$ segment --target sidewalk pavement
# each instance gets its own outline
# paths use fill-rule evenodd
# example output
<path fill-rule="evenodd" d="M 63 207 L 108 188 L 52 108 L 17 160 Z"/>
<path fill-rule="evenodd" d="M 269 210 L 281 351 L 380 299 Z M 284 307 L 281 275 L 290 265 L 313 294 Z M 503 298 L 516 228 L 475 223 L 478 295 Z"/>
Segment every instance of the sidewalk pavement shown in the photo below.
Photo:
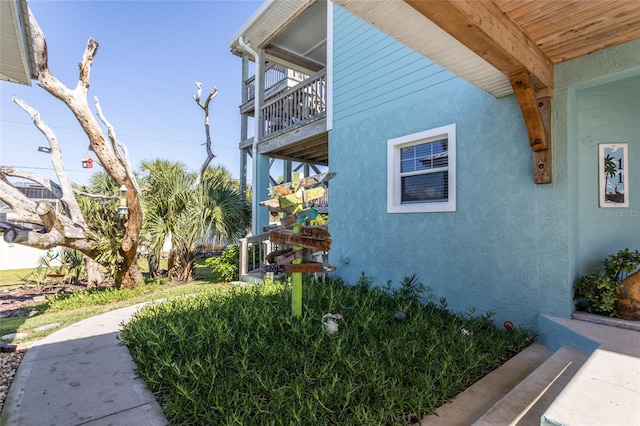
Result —
<path fill-rule="evenodd" d="M 121 425 L 152 426 L 167 425 L 168 423 L 152 393 L 145 387 L 145 383 L 134 373 L 135 364 L 126 347 L 117 339 L 122 323 L 128 321 L 141 305 L 136 305 L 86 319 L 56 332 L 43 339 L 30 348 L 21 363 L 7 396 L 0 418 L 0 426 L 62 426 L 83 425 L 92 426 Z"/>

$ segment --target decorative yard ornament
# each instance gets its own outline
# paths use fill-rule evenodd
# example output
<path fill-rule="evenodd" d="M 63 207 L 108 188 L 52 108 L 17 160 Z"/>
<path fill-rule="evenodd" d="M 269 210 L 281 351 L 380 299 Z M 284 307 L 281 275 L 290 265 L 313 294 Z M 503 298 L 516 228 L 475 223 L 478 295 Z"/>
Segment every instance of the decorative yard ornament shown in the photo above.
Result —
<path fill-rule="evenodd" d="M 333 336 L 337 334 L 339 330 L 338 323 L 334 320 L 338 320 L 343 318 L 341 314 L 336 314 L 328 313 L 323 316 L 323 324 L 328 335 Z"/>
<path fill-rule="evenodd" d="M 121 217 L 125 217 L 126 216 L 128 212 L 126 196 L 127 190 L 126 186 L 122 185 L 119 189 L 119 201 L 118 212 Z"/>
<path fill-rule="evenodd" d="M 295 252 L 307 249 L 324 252 L 329 250 L 331 243 L 330 234 L 326 228 L 314 226 L 305 226 L 308 221 L 315 219 L 318 215 L 318 210 L 312 207 L 316 201 L 326 195 L 328 181 L 337 175 L 331 171 L 304 178 L 300 173 L 295 173 L 293 181 L 275 186 L 272 191 L 278 199 L 263 201 L 259 204 L 269 207 L 269 211 L 288 214 L 282 219 L 282 226 L 276 230 L 271 231 L 269 239 L 272 244 L 282 244 L 291 247 L 291 251 Z M 333 271 L 335 267 L 325 263 L 304 263 L 302 258 L 288 255 L 280 261 L 275 257 L 276 263 L 271 262 L 263 267 L 264 271 L 276 273 L 285 272 L 291 272 L 292 290 L 292 315 L 299 318 L 302 314 L 302 273 L 321 273 Z M 333 325 L 329 325 L 327 330 L 333 329 Z M 337 322 L 335 325 L 337 333 Z"/>
<path fill-rule="evenodd" d="M 82 167 L 85 168 L 93 168 L 93 159 L 89 157 L 87 157 L 82 159 Z"/>
<path fill-rule="evenodd" d="M 397 311 L 394 315 L 394 319 L 399 322 L 401 322 L 405 320 L 406 319 L 406 315 L 405 313 L 401 311 Z"/>
<path fill-rule="evenodd" d="M 510 321 L 506 320 L 503 325 L 507 332 L 508 333 L 514 328 L 514 324 Z"/>

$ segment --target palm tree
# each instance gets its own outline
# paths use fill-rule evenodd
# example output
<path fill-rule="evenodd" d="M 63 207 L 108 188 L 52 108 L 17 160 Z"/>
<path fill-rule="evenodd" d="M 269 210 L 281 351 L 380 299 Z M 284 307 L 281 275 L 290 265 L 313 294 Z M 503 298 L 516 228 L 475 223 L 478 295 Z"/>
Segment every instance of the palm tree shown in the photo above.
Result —
<path fill-rule="evenodd" d="M 143 181 L 145 224 L 145 236 L 148 241 L 149 259 L 158 259 L 165 240 L 169 240 L 170 249 L 168 263 L 168 270 L 171 278 L 181 281 L 187 281 L 191 279 L 195 262 L 199 255 L 201 246 L 206 242 L 221 245 L 234 241 L 245 233 L 250 220 L 250 212 L 249 205 L 241 195 L 238 182 L 234 180 L 226 169 L 220 167 L 207 169 L 203 179 L 199 185 L 195 185 L 195 174 L 187 172 L 182 164 L 169 162 L 164 160 L 157 160 L 151 163 L 143 163 L 143 169 L 148 172 Z M 154 271 L 151 266 L 152 262 L 157 267 L 157 261 L 150 261 L 150 271 Z"/>
<path fill-rule="evenodd" d="M 173 268 L 174 260 L 174 254 L 172 240 L 177 231 L 179 216 L 188 203 L 189 196 L 194 180 L 194 175 L 187 172 L 184 164 L 165 160 L 155 160 L 151 162 L 142 162 L 142 169 L 144 174 L 142 191 L 144 219 L 143 224 L 143 234 L 147 253 L 147 259 L 151 276 L 158 276 L 159 262 L 162 250 L 167 239 L 171 248 L 169 253 L 168 266 L 169 271 Z"/>
<path fill-rule="evenodd" d="M 196 259 L 200 256 L 202 247 L 206 242 L 217 246 L 226 245 L 233 242 L 245 234 L 250 222 L 250 207 L 240 192 L 238 182 L 233 179 L 226 169 L 209 167 L 205 173 L 204 178 L 198 186 L 193 189 L 192 197 L 180 217 L 178 229 L 173 239 L 176 258 L 176 263 L 171 276 L 178 281 L 190 281 L 192 277 Z"/>
<path fill-rule="evenodd" d="M 604 159 L 605 186 L 604 188 L 605 198 L 605 202 L 606 200 L 607 188 L 609 184 L 608 178 L 612 178 L 616 176 L 617 172 L 617 168 L 613 157 L 608 153 Z"/>
<path fill-rule="evenodd" d="M 88 186 L 74 186 L 77 195 L 78 203 L 93 237 L 97 242 L 97 254 L 94 262 L 88 258 L 84 258 L 90 286 L 101 284 L 104 279 L 103 271 L 107 277 L 116 278 L 123 267 L 123 257 L 119 247 L 124 235 L 124 226 L 121 218 L 116 211 L 118 188 L 116 184 L 106 172 L 97 172 L 92 175 Z M 103 269 L 99 268 L 98 264 L 103 265 Z"/>

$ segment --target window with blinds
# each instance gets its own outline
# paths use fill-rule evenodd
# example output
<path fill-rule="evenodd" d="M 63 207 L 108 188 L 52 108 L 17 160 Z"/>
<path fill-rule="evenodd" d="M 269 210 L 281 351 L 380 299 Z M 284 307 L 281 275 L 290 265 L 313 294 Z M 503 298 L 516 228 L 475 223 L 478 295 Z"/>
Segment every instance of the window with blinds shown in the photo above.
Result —
<path fill-rule="evenodd" d="M 455 211 L 455 124 L 397 138 L 388 141 L 388 213 L 416 212 Z"/>
<path fill-rule="evenodd" d="M 448 138 L 436 141 L 400 148 L 401 203 L 448 201 Z"/>

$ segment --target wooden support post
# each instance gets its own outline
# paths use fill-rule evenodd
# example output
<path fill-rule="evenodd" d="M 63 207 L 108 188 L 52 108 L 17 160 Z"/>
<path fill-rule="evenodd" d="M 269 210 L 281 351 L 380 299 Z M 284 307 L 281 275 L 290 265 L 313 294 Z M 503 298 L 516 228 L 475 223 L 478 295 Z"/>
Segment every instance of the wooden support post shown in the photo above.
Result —
<path fill-rule="evenodd" d="M 542 97 L 537 100 L 539 109 L 547 136 L 547 149 L 533 152 L 533 164 L 534 168 L 533 172 L 534 178 L 534 183 L 539 184 L 545 184 L 552 183 L 552 138 L 550 137 L 551 109 L 551 97 Z"/>

